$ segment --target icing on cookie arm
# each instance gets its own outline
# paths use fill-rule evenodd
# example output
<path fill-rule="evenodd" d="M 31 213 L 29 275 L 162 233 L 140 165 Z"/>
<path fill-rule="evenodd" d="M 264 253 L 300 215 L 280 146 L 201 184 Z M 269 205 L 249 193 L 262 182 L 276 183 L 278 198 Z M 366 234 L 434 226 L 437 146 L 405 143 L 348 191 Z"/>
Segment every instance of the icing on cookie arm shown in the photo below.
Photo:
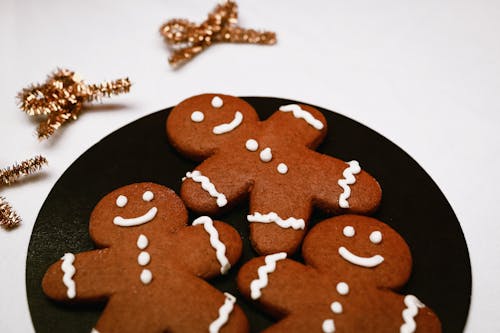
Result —
<path fill-rule="evenodd" d="M 381 199 L 381 190 L 377 181 L 370 175 L 362 169 L 362 161 L 358 161 L 354 160 L 347 162 L 314 152 L 308 152 L 315 156 L 310 159 L 312 164 L 316 164 L 311 168 L 315 171 L 310 173 L 312 188 L 316 205 L 325 210 L 337 213 L 353 213 L 366 214 L 375 211 L 379 204 Z"/>
<path fill-rule="evenodd" d="M 436 315 L 417 298 L 413 295 L 406 295 L 403 300 L 403 305 L 404 307 L 400 315 L 400 320 L 402 320 L 402 324 L 400 327 L 400 333 L 416 333 L 420 332 L 437 333 L 441 333 L 441 325 L 439 320 Z"/>
<path fill-rule="evenodd" d="M 246 195 L 251 184 L 250 177 L 240 164 L 221 153 L 212 156 L 206 160 L 192 171 L 187 173 L 186 177 L 183 181 L 181 188 L 181 196 L 188 207 L 201 214 L 214 214 L 225 208 Z"/>
<path fill-rule="evenodd" d="M 181 268 L 204 278 L 208 278 L 227 273 L 230 268 L 236 263 L 241 254 L 242 245 L 240 236 L 234 229 L 225 223 L 214 221 L 207 216 L 203 216 L 193 221 L 192 227 L 184 228 L 177 233 L 176 238 L 178 239 L 172 245 L 176 249 L 169 249 L 166 251 L 177 251 L 184 254 L 177 259 Z"/>
<path fill-rule="evenodd" d="M 112 266 L 108 264 L 107 250 L 97 250 L 78 254 L 65 253 L 60 260 L 51 265 L 45 274 L 42 283 L 42 287 L 45 294 L 49 297 L 58 301 L 71 300 L 100 299 L 109 294 L 113 291 L 103 289 L 104 281 L 112 275 L 109 273 Z"/>
<path fill-rule="evenodd" d="M 280 253 L 276 254 L 255 258 L 244 264 L 239 270 L 237 280 L 238 288 L 245 297 L 251 300 L 256 301 L 267 308 L 273 309 L 272 313 L 280 313 L 282 316 L 304 307 L 303 299 L 308 299 L 306 295 L 310 294 L 309 285 L 304 282 L 311 278 L 317 281 L 314 270 L 290 259 L 279 259 L 283 257 Z M 285 288 L 287 297 L 283 297 L 283 291 Z"/>

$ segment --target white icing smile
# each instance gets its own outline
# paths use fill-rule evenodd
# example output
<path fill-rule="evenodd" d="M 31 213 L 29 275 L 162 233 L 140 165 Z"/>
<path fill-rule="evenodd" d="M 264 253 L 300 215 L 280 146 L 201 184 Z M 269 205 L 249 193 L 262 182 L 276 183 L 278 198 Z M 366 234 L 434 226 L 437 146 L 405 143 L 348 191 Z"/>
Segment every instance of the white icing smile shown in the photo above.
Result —
<path fill-rule="evenodd" d="M 343 247 L 339 247 L 338 251 L 341 257 L 347 261 L 353 264 L 364 267 L 368 268 L 372 268 L 377 266 L 381 264 L 384 260 L 383 256 L 377 255 L 370 257 L 361 257 L 354 254 L 344 247 L 342 246 Z"/>
<path fill-rule="evenodd" d="M 147 223 L 154 219 L 156 215 L 158 210 L 156 207 L 152 207 L 148 212 L 141 216 L 133 218 L 124 218 L 120 216 L 115 217 L 113 221 L 114 224 L 120 226 L 126 227 L 135 226 Z"/>
<path fill-rule="evenodd" d="M 226 123 L 218 125 L 213 128 L 213 133 L 216 134 L 223 134 L 229 132 L 233 130 L 240 125 L 243 119 L 243 115 L 240 111 L 236 111 L 233 119 L 230 123 Z"/>

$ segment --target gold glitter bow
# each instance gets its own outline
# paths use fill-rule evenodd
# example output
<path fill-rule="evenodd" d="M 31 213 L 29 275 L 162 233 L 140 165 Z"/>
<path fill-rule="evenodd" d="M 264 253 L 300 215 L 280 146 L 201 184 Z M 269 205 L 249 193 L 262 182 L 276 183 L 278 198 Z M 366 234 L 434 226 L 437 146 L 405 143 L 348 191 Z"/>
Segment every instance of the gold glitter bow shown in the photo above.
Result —
<path fill-rule="evenodd" d="M 30 116 L 40 116 L 46 118 L 38 125 L 38 135 L 39 139 L 45 139 L 52 135 L 62 124 L 71 119 L 76 120 L 83 109 L 83 103 L 93 101 L 101 98 L 128 92 L 130 88 L 131 84 L 128 78 L 97 84 L 86 85 L 82 79 L 74 72 L 66 69 L 59 69 L 50 75 L 44 84 L 33 85 L 22 90 L 18 95 L 19 107 Z"/>
<path fill-rule="evenodd" d="M 229 0 L 217 5 L 204 22 L 199 25 L 197 25 L 184 19 L 172 19 L 161 26 L 160 33 L 164 36 L 166 43 L 175 50 L 169 59 L 169 63 L 173 66 L 177 66 L 191 59 L 215 42 L 246 43 L 268 45 L 272 45 L 276 43 L 276 35 L 274 32 L 262 31 L 257 31 L 253 29 L 246 29 L 236 26 L 238 18 L 237 4 L 233 1 Z"/>
<path fill-rule="evenodd" d="M 14 164 L 13 166 L 0 170 L 0 185 L 9 185 L 15 182 L 21 177 L 31 174 L 39 170 L 43 165 L 47 164 L 47 160 L 41 156 L 36 156 L 34 158 L 24 161 L 19 164 Z M 4 197 L 0 196 L 0 225 L 6 228 L 12 228 L 20 224 L 21 219 L 17 213 L 13 209 Z"/>

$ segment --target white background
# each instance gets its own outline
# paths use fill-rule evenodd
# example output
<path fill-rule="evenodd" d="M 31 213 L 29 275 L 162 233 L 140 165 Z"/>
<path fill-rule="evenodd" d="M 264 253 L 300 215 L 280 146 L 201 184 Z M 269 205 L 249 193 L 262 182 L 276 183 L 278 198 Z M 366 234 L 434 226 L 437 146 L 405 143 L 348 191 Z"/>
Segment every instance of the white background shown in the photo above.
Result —
<path fill-rule="evenodd" d="M 467 332 L 499 332 L 500 291 L 499 282 L 500 227 L 499 200 L 500 141 L 498 132 L 500 124 L 500 0 L 389 1 L 385 0 L 333 1 L 239 1 L 241 26 L 276 30 L 279 39 L 277 46 L 225 45 L 213 46 L 179 70 L 173 71 L 167 63 L 168 52 L 157 28 L 169 18 L 182 17 L 200 22 L 215 5 L 214 1 L 188 0 L 122 1 L 26 1 L 0 0 L 0 168 L 41 153 L 51 162 L 42 175 L 1 190 L 24 219 L 22 226 L 11 232 L 0 230 L 0 332 L 33 332 L 28 309 L 24 280 L 26 255 L 31 231 L 38 212 L 51 187 L 68 166 L 89 147 L 114 130 L 142 116 L 179 102 L 186 97 L 203 92 L 216 92 L 246 96 L 274 96 L 300 100 L 337 111 L 370 127 L 392 140 L 416 159 L 439 185 L 459 218 L 469 246 L 473 271 L 473 296 Z M 38 142 L 34 133 L 36 124 L 16 107 L 15 96 L 20 89 L 31 83 L 43 81 L 46 75 L 59 66 L 77 70 L 89 83 L 129 76 L 134 83 L 130 94 L 103 101 L 48 141 Z"/>

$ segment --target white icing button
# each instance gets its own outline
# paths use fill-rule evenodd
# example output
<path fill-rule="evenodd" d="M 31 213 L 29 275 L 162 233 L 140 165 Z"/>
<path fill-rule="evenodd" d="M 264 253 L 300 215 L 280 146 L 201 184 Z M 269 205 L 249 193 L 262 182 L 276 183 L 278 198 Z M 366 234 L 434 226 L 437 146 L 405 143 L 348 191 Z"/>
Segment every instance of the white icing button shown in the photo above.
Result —
<path fill-rule="evenodd" d="M 379 244 L 382 240 L 382 233 L 379 231 L 375 231 L 371 233 L 369 237 L 370 241 L 375 244 Z"/>
<path fill-rule="evenodd" d="M 123 207 L 127 204 L 128 200 L 126 196 L 122 195 L 120 195 L 116 200 L 116 205 L 119 207 Z"/>
<path fill-rule="evenodd" d="M 331 311 L 336 314 L 341 314 L 343 312 L 343 308 L 341 303 L 336 301 L 332 303 L 331 304 Z"/>
<path fill-rule="evenodd" d="M 246 141 L 245 145 L 247 150 L 252 151 L 256 151 L 258 148 L 258 143 L 257 141 L 253 139 L 250 139 Z"/>
<path fill-rule="evenodd" d="M 335 332 L 335 328 L 334 321 L 333 319 L 326 319 L 328 320 L 324 320 L 322 325 L 322 329 L 324 333 L 333 333 Z"/>
<path fill-rule="evenodd" d="M 151 201 L 154 197 L 154 196 L 153 192 L 149 191 L 145 191 L 147 192 L 144 192 L 143 197 L 142 197 L 144 201 L 148 201 L 147 202 Z"/>
<path fill-rule="evenodd" d="M 223 102 L 221 98 L 217 96 L 216 96 L 212 99 L 211 104 L 214 108 L 219 108 L 223 106 Z"/>
<path fill-rule="evenodd" d="M 204 113 L 200 111 L 194 111 L 191 115 L 191 120 L 194 122 L 202 122 L 204 119 Z"/>
<path fill-rule="evenodd" d="M 146 248 L 147 247 L 149 242 L 147 237 L 145 235 L 141 234 L 138 238 L 137 243 L 137 247 L 142 250 Z"/>
<path fill-rule="evenodd" d="M 282 163 L 280 163 L 277 167 L 277 171 L 281 174 L 286 174 L 288 172 L 288 168 L 286 164 Z"/>
<path fill-rule="evenodd" d="M 145 265 L 149 264 L 151 258 L 149 253 L 145 251 L 143 251 L 139 254 L 138 259 L 138 261 L 139 265 L 143 266 L 147 266 Z"/>
<path fill-rule="evenodd" d="M 344 226 L 343 232 L 344 236 L 349 237 L 353 237 L 355 234 L 355 229 L 351 226 L 346 226 L 345 228 Z"/>
<path fill-rule="evenodd" d="M 147 269 L 143 269 L 140 275 L 140 279 L 142 283 L 146 285 L 150 283 L 152 280 L 152 275 L 151 271 Z"/>
<path fill-rule="evenodd" d="M 343 282 L 339 282 L 336 287 L 337 291 L 340 295 L 347 295 L 349 292 L 349 287 L 347 283 Z"/>
<path fill-rule="evenodd" d="M 272 153 L 270 147 L 266 148 L 260 152 L 260 157 L 261 161 L 266 162 L 268 162 L 272 160 Z"/>

